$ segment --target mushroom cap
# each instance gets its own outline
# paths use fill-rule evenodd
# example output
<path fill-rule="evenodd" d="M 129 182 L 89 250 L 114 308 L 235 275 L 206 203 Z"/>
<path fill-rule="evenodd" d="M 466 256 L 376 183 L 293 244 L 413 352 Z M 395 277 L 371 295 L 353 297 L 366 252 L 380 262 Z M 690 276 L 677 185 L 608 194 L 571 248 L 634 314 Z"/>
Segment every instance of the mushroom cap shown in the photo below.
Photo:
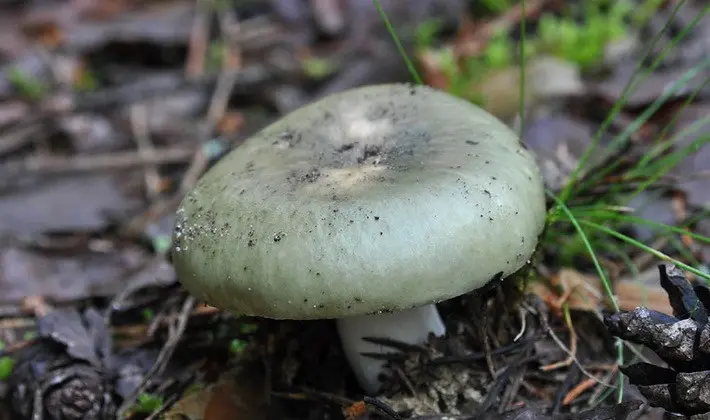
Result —
<path fill-rule="evenodd" d="M 481 287 L 497 276 L 507 276 L 522 267 L 533 253 L 546 218 L 543 181 L 535 159 L 512 130 L 484 110 L 464 100 L 429 87 L 404 84 L 387 84 L 358 88 L 328 96 L 288 114 L 254 135 L 215 164 L 184 199 L 177 212 L 172 258 L 181 283 L 194 296 L 214 306 L 242 314 L 280 319 L 317 319 L 395 311 L 449 299 Z"/>

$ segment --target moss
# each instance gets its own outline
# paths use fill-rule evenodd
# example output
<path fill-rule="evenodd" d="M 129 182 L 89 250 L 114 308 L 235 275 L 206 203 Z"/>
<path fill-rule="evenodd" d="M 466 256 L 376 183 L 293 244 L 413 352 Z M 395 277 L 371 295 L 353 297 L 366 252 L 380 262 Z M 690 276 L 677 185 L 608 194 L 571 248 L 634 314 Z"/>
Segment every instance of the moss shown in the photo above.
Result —
<path fill-rule="evenodd" d="M 639 6 L 629 0 L 587 0 L 581 5 L 569 6 L 562 14 L 543 13 L 537 21 L 535 32 L 525 36 L 526 60 L 545 55 L 551 55 L 579 65 L 583 71 L 593 69 L 602 63 L 607 46 L 612 42 L 626 37 L 634 25 L 639 25 L 647 21 L 661 4 L 661 0 L 645 0 Z M 416 46 L 419 52 L 426 52 L 429 57 L 435 57 L 438 70 L 445 76 L 449 93 L 469 100 L 479 105 L 486 106 L 479 94 L 470 88 L 495 71 L 520 64 L 518 48 L 518 43 L 509 31 L 500 31 L 493 36 L 479 55 L 470 57 L 457 57 L 451 46 L 436 46 L 441 27 L 437 21 L 428 21 L 419 26 L 416 38 Z M 505 1 L 487 0 L 478 5 L 486 14 L 503 14 L 520 1 Z"/>

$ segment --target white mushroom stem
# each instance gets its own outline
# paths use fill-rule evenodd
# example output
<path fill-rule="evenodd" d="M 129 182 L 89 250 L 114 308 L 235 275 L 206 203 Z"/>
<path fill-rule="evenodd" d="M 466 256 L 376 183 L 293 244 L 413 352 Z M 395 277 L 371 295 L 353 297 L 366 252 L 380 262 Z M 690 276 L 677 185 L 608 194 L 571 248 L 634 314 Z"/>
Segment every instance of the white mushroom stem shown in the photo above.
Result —
<path fill-rule="evenodd" d="M 360 384 L 367 394 L 371 395 L 377 393 L 381 385 L 378 376 L 382 371 L 385 361 L 363 356 L 362 353 L 390 353 L 394 351 L 391 347 L 378 345 L 362 340 L 362 337 L 386 338 L 410 344 L 422 344 L 426 342 L 430 333 L 442 337 L 445 333 L 445 327 L 434 303 L 420 307 L 386 314 L 345 317 L 337 319 L 337 326 L 345 354 Z"/>

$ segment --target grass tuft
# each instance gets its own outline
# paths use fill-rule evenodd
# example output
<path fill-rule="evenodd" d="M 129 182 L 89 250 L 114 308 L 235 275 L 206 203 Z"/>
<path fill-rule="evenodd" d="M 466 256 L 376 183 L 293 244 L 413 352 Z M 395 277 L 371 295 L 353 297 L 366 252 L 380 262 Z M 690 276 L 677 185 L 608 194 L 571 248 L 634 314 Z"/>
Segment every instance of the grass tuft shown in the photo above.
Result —
<path fill-rule="evenodd" d="M 628 165 L 620 151 L 629 144 L 630 138 L 660 109 L 693 79 L 710 71 L 710 58 L 705 59 L 691 68 L 651 104 L 601 152 L 599 147 L 611 124 L 620 114 L 626 102 L 639 87 L 660 65 L 669 52 L 678 45 L 710 10 L 710 4 L 671 39 L 651 62 L 650 58 L 656 46 L 685 2 L 678 0 L 671 12 L 662 30 L 655 34 L 643 51 L 633 76 L 625 86 L 618 101 L 613 105 L 560 192 L 546 191 L 552 204 L 548 210 L 545 233 L 541 239 L 541 248 L 570 250 L 570 259 L 559 253 L 557 258 L 568 263 L 583 257 L 590 261 L 600 279 L 613 309 L 619 311 L 612 286 L 598 256 L 599 252 L 616 257 L 635 278 L 640 274 L 629 254 L 632 248 L 675 265 L 710 283 L 710 274 L 699 268 L 699 264 L 680 237 L 710 245 L 710 238 L 691 231 L 690 227 L 707 212 L 685 220 L 675 226 L 648 220 L 634 215 L 634 209 L 628 206 L 632 199 L 645 191 L 664 188 L 660 181 L 688 156 L 710 142 L 710 135 L 699 136 L 688 144 L 669 153 L 669 149 L 710 122 L 710 116 L 700 119 L 667 140 L 667 131 L 679 113 L 689 105 L 710 80 L 706 78 L 686 99 L 669 125 L 662 130 L 656 141 L 636 163 Z M 463 95 L 460 86 L 471 86 L 471 78 L 488 69 L 511 64 L 508 58 L 512 47 L 507 32 L 504 37 L 492 39 L 488 49 L 482 52 L 484 66 L 474 66 L 473 75 L 462 72 L 455 63 L 456 59 L 450 51 L 444 51 L 442 64 L 449 79 L 451 93 Z M 520 21 L 520 43 L 519 47 L 520 85 L 519 121 L 521 139 L 525 129 L 525 63 L 539 47 L 536 40 L 528 40 L 526 18 Z M 635 10 L 627 0 L 617 0 L 612 8 L 614 23 L 624 22 L 619 16 L 628 16 L 635 27 L 640 27 L 654 15 L 662 3 L 658 0 L 646 0 Z M 642 225 L 650 228 L 666 239 L 682 259 L 675 258 L 624 233 L 633 225 Z M 569 35 L 560 42 L 578 41 L 584 31 L 594 34 L 599 31 L 599 21 L 605 17 L 590 9 L 586 12 L 593 18 L 587 22 L 590 26 L 580 29 L 568 22 L 542 17 L 541 21 L 547 20 L 548 30 L 554 22 Z M 409 58 L 378 0 L 373 0 L 382 19 L 416 82 L 423 83 L 415 65 Z M 420 49 L 434 42 L 437 24 L 429 22 L 418 34 L 417 44 Z M 599 168 L 589 166 L 590 157 L 603 153 L 605 165 Z M 624 363 L 624 343 L 617 339 L 619 365 Z M 609 34 L 596 34 L 596 49 L 609 39 Z M 621 401 L 623 380 L 619 372 L 617 400 Z M 513 5 L 507 1 L 505 5 L 490 11 L 502 13 Z M 522 17 L 526 16 L 526 0 L 521 0 Z M 594 204 L 585 204 L 579 199 L 593 200 Z M 577 61 L 588 58 L 588 50 L 584 56 L 576 57 Z M 562 52 L 567 44 L 555 44 Z M 470 91 L 464 94 L 470 99 Z M 544 39 L 551 40 L 549 33 Z M 608 181 L 613 175 L 614 183 Z"/>

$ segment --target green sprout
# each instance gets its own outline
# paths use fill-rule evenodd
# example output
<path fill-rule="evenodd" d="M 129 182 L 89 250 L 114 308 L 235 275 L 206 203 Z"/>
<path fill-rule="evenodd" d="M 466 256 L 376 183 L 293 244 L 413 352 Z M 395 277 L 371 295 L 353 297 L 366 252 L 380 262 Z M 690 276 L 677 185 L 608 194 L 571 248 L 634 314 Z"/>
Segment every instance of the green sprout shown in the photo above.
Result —
<path fill-rule="evenodd" d="M 143 413 L 151 413 L 159 409 L 163 406 L 164 402 L 162 397 L 154 394 L 144 392 L 139 394 L 137 398 L 136 404 L 134 408 L 136 412 Z"/>
<path fill-rule="evenodd" d="M 514 60 L 515 49 L 513 44 L 508 35 L 508 31 L 498 31 L 492 38 L 483 52 L 482 57 L 483 61 L 489 69 L 501 69 L 510 66 Z"/>
<path fill-rule="evenodd" d="M 15 89 L 22 95 L 30 99 L 35 100 L 41 99 L 47 93 L 47 86 L 39 81 L 38 80 L 34 80 L 20 69 L 15 66 L 8 71 L 8 79 Z"/>
<path fill-rule="evenodd" d="M 156 253 L 164 255 L 168 253 L 172 246 L 172 239 L 170 235 L 162 234 L 154 237 L 152 241 L 153 248 Z"/>
<path fill-rule="evenodd" d="M 482 0 L 481 2 L 484 7 L 489 11 L 493 13 L 501 13 L 507 11 L 512 5 L 512 0 Z"/>
<path fill-rule="evenodd" d="M 230 347 L 229 349 L 231 353 L 235 354 L 239 354 L 241 353 L 247 348 L 248 344 L 246 341 L 238 339 L 233 339 L 230 343 Z"/>
<path fill-rule="evenodd" d="M 9 378 L 13 371 L 16 363 L 14 359 L 5 355 L 4 357 L 0 357 L 0 380 L 6 380 Z"/>
<path fill-rule="evenodd" d="M 147 308 L 142 311 L 142 316 L 145 322 L 149 322 L 152 321 L 155 315 L 153 311 L 149 308 Z"/>
<path fill-rule="evenodd" d="M 330 60 L 322 58 L 315 57 L 311 57 L 301 61 L 301 65 L 306 75 L 311 78 L 316 79 L 322 79 L 332 74 L 336 70 L 337 66 Z"/>
<path fill-rule="evenodd" d="M 420 24 L 417 28 L 415 35 L 415 44 L 418 50 L 425 49 L 431 47 L 434 43 L 437 36 L 441 28 L 441 21 L 434 19 L 428 19 Z"/>
<path fill-rule="evenodd" d="M 82 91 L 94 91 L 99 88 L 100 84 L 97 77 L 93 72 L 86 70 L 80 72 L 79 76 L 74 81 L 74 86 L 77 90 Z"/>

